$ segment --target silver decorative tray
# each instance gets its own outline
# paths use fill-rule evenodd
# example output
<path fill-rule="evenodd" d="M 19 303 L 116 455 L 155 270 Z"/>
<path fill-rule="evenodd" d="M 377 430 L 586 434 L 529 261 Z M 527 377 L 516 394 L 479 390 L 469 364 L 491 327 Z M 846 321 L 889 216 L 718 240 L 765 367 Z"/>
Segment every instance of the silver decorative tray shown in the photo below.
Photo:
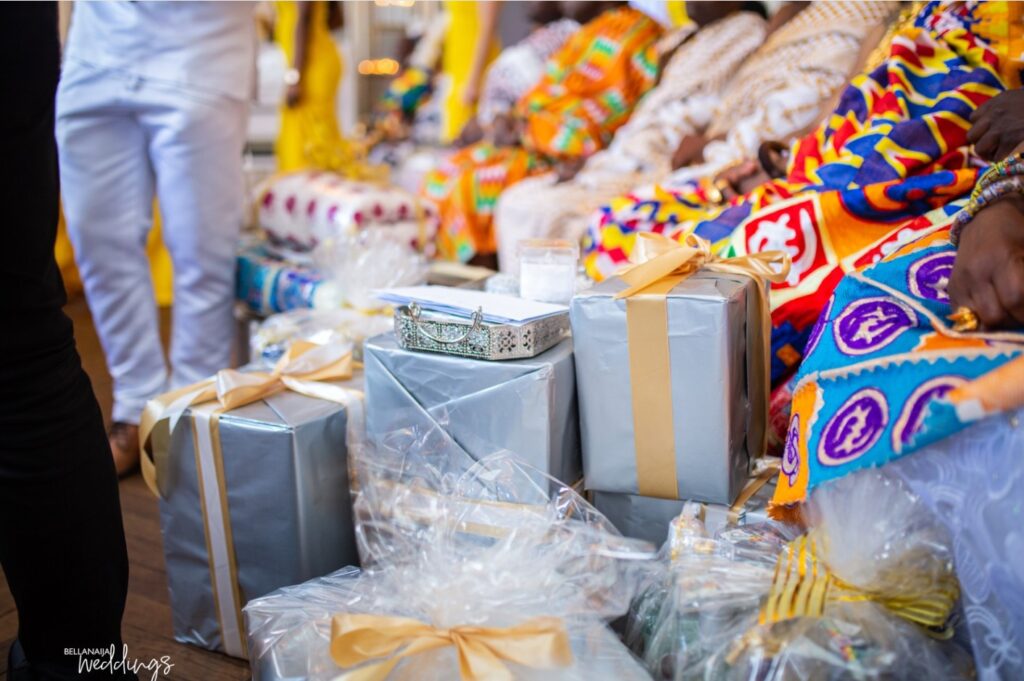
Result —
<path fill-rule="evenodd" d="M 395 308 L 395 329 L 398 342 L 404 349 L 439 353 L 488 360 L 504 360 L 521 359 L 533 357 L 555 345 L 571 333 L 568 312 L 518 326 L 483 322 L 482 310 L 478 309 L 470 320 L 456 317 L 437 315 L 425 316 L 420 307 L 415 304 Z"/>

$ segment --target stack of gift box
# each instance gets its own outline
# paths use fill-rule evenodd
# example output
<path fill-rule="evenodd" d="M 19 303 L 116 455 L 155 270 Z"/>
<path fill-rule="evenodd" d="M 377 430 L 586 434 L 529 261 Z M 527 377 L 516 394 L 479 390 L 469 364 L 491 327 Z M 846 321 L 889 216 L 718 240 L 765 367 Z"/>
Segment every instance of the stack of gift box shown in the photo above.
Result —
<path fill-rule="evenodd" d="M 642 264 L 574 296 L 569 305 L 515 318 L 510 297 L 420 287 L 395 293 L 394 330 L 366 340 L 356 364 L 351 343 L 289 340 L 272 369 L 231 371 L 159 398 L 146 409 L 144 473 L 159 499 L 176 639 L 250 660 L 256 680 L 332 679 L 354 669 L 365 678 L 672 678 L 702 678 L 711 669 L 749 672 L 778 653 L 778 641 L 821 639 L 823 632 L 785 633 L 779 616 L 757 616 L 776 586 L 772 579 L 805 530 L 768 521 L 767 508 L 777 467 L 765 454 L 768 391 L 767 298 L 762 277 L 739 262 L 718 264 L 696 242 Z M 877 603 L 901 584 L 883 584 L 876 576 L 843 576 L 843 586 L 881 610 L 870 623 L 826 608 L 830 626 L 854 628 L 877 659 L 866 670 L 904 679 L 878 631 L 899 631 L 904 622 Z M 741 619 L 720 630 L 739 643 L 701 639 L 701 657 L 680 654 L 705 625 L 686 599 L 693 594 Z M 722 605 L 707 593 L 729 592 L 728 571 L 752 575 L 742 586 L 745 606 Z M 949 596 L 956 578 L 929 562 L 931 580 L 919 585 Z M 628 613 L 630 653 L 605 623 Z M 700 584 L 676 580 L 682 565 L 711 571 Z M 822 575 L 837 571 L 834 553 L 811 553 Z M 827 675 L 853 668 L 837 657 L 814 668 Z M 749 632 L 774 625 L 772 644 Z"/>

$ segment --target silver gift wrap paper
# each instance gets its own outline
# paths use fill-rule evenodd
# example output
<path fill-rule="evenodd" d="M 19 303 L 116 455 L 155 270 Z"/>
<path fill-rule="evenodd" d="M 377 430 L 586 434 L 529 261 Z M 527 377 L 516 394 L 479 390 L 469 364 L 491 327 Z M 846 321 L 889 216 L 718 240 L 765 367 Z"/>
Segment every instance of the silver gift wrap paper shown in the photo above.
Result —
<path fill-rule="evenodd" d="M 569 485 L 581 476 L 578 422 L 572 340 L 567 339 L 534 358 L 496 362 L 405 350 L 398 345 L 392 333 L 369 339 L 364 348 L 367 435 L 370 442 L 382 443 L 398 431 L 433 432 L 441 440 L 449 461 L 464 461 L 466 469 L 478 460 L 503 449 L 512 452 L 517 459 Z M 538 483 L 547 486 L 548 482 L 538 479 Z"/>
<path fill-rule="evenodd" d="M 592 492 L 592 504 L 625 536 L 650 541 L 658 547 L 667 540 L 670 522 L 682 511 L 685 501 L 664 499 L 619 493 L 599 492 Z M 737 513 L 735 524 L 740 525 L 768 522 L 768 504 L 775 489 L 774 484 L 765 484 Z M 710 537 L 730 524 L 730 506 L 716 504 L 703 504 L 705 527 Z"/>
<path fill-rule="evenodd" d="M 747 479 L 750 456 L 759 455 L 757 437 L 746 438 L 751 416 L 748 381 L 746 328 L 757 321 L 757 307 L 747 303 L 757 293 L 753 282 L 742 276 L 700 272 L 679 283 L 668 295 L 668 332 L 676 472 L 679 498 L 730 505 Z M 585 483 L 587 490 L 639 494 L 631 391 L 644 387 L 631 385 L 625 299 L 616 300 L 612 297 L 627 286 L 621 279 L 613 277 L 574 297 L 570 308 L 580 405 Z"/>
<path fill-rule="evenodd" d="M 305 581 L 357 562 L 347 468 L 346 431 L 347 416 L 345 406 L 289 392 L 284 392 L 226 413 L 219 420 L 225 483 L 242 605 L 281 587 Z M 166 496 L 159 504 L 175 639 L 213 650 L 224 650 L 213 594 L 197 472 L 191 410 L 179 420 L 171 436 L 167 470 Z"/>

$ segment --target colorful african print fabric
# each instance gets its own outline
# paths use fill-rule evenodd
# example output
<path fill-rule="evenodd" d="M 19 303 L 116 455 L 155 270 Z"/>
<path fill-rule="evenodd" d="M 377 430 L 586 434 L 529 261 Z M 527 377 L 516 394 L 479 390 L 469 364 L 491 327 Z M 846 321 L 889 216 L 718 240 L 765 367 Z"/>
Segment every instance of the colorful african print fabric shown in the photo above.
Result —
<path fill-rule="evenodd" d="M 607 11 L 583 27 L 547 62 L 542 80 L 516 105 L 516 115 L 525 117 L 522 147 L 500 148 L 483 141 L 454 155 L 425 179 L 424 195 L 437 203 L 443 226 L 438 248 L 442 257 L 465 261 L 476 255 L 494 253 L 497 249 L 493 229 L 493 212 L 498 197 L 505 188 L 528 176 L 547 169 L 552 158 L 587 155 L 606 145 L 614 131 L 627 120 L 639 98 L 654 84 L 657 71 L 652 49 L 661 32 L 657 24 L 638 11 L 623 8 Z"/>
<path fill-rule="evenodd" d="M 489 143 L 478 143 L 456 153 L 444 161 L 440 167 L 426 175 L 423 194 L 436 202 L 442 226 L 438 236 L 438 252 L 443 258 L 465 262 L 478 253 L 492 253 L 498 250 L 491 225 L 497 200 L 504 188 L 548 167 L 541 157 L 519 147 L 498 147 Z"/>
<path fill-rule="evenodd" d="M 585 232 L 588 216 L 610 197 L 625 193 L 638 184 L 657 181 L 670 174 L 672 152 L 685 136 L 700 133 L 708 124 L 725 86 L 748 57 L 763 43 L 767 30 L 765 19 L 752 12 L 737 12 L 698 30 L 674 52 L 664 67 L 658 84 L 639 102 L 629 121 L 618 130 L 609 146 L 591 156 L 572 180 L 558 183 L 555 173 L 530 178 L 506 190 L 500 198 L 495 217 L 501 271 L 517 273 L 517 244 L 523 239 L 542 238 L 569 239 L 577 243 Z"/>
<path fill-rule="evenodd" d="M 608 145 L 615 130 L 627 121 L 636 103 L 656 82 L 658 67 L 655 45 L 661 34 L 659 25 L 637 10 L 625 7 L 605 12 L 582 28 L 546 65 L 546 75 L 517 103 L 517 112 L 526 123 L 524 146 L 551 157 L 586 157 Z"/>
<path fill-rule="evenodd" d="M 433 73 L 429 70 L 416 67 L 408 67 L 391 81 L 380 103 L 380 110 L 386 114 L 400 114 L 406 121 L 411 121 L 417 111 L 430 97 L 433 91 Z"/>
<path fill-rule="evenodd" d="M 523 95 L 532 88 L 544 74 L 547 61 L 580 29 L 579 23 L 571 19 L 559 19 L 536 29 L 516 45 L 504 49 L 488 69 L 485 83 L 480 95 L 476 119 L 483 126 L 491 125 L 497 116 L 510 113 Z"/>
<path fill-rule="evenodd" d="M 783 453 L 782 466 L 774 503 L 786 505 L 802 501 L 813 487 L 865 467 L 879 466 L 957 432 L 984 413 L 972 406 L 970 383 L 1017 357 L 1024 357 L 1024 334 L 1012 332 L 963 334 L 953 331 L 946 318 L 951 312 L 946 286 L 957 254 L 949 242 L 948 211 L 941 210 L 937 227 L 868 268 L 847 275 L 840 283 L 812 333 L 794 391 L 791 417 Z"/>
<path fill-rule="evenodd" d="M 709 200 L 709 181 L 692 183 L 680 189 L 659 189 L 652 200 L 626 196 L 608 205 L 585 239 L 585 261 L 590 275 L 599 277 L 627 259 L 636 232 L 647 230 L 678 236 L 692 231 L 714 243 L 725 256 L 780 248 L 792 254 L 793 266 L 788 281 L 773 287 L 772 379 L 776 384 L 797 369 L 811 327 L 844 273 L 871 264 L 945 217 L 956 208 L 934 211 L 972 189 L 980 162 L 971 156 L 965 141 L 971 112 L 1004 88 L 998 55 L 978 33 L 978 3 L 933 3 L 922 9 L 913 24 L 895 33 L 886 60 L 870 73 L 857 76 L 846 89 L 832 114 L 816 131 L 793 145 L 787 178 L 766 183 L 728 206 L 714 206 Z M 1018 10 L 1009 3 L 984 3 L 989 14 L 993 4 L 1001 4 L 1005 16 Z"/>
<path fill-rule="evenodd" d="M 833 107 L 833 100 L 856 72 L 864 41 L 888 23 L 896 5 L 885 1 L 842 2 L 817 0 L 768 36 L 764 20 L 750 12 L 738 12 L 704 27 L 675 51 L 663 71 L 658 85 L 641 100 L 629 122 L 618 131 L 608 148 L 591 156 L 572 181 L 557 183 L 550 176 L 532 178 L 504 193 L 495 216 L 502 271 L 515 272 L 515 245 L 524 238 L 567 238 L 578 242 L 586 232 L 588 218 L 612 197 L 627 194 L 641 196 L 654 183 L 665 183 L 669 187 L 695 178 L 710 177 L 727 165 L 755 157 L 762 142 L 770 140 L 788 142 L 805 133 Z M 697 134 L 713 140 L 704 147 L 704 162 L 673 171 L 671 159 L 682 138 Z"/>

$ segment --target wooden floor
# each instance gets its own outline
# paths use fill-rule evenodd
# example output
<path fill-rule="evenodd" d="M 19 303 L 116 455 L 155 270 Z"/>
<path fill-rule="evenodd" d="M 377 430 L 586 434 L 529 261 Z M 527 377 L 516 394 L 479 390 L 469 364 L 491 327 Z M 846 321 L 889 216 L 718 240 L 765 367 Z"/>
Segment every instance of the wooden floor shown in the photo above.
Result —
<path fill-rule="evenodd" d="M 238 681 L 250 678 L 248 665 L 243 661 L 177 643 L 173 640 L 164 561 L 161 543 L 157 504 L 137 473 L 121 482 L 121 500 L 131 568 L 128 599 L 123 624 L 124 641 L 129 647 L 129 656 L 144 661 L 168 655 L 174 665 L 168 678 L 183 681 Z M 83 299 L 79 298 L 66 307 L 74 322 L 78 347 L 86 370 L 91 378 L 105 417 L 109 419 L 111 403 L 111 382 L 87 307 Z M 17 614 L 5 579 L 0 571 L 0 678 L 6 678 L 7 650 L 17 633 Z M 166 338 L 168 314 L 162 319 Z"/>

